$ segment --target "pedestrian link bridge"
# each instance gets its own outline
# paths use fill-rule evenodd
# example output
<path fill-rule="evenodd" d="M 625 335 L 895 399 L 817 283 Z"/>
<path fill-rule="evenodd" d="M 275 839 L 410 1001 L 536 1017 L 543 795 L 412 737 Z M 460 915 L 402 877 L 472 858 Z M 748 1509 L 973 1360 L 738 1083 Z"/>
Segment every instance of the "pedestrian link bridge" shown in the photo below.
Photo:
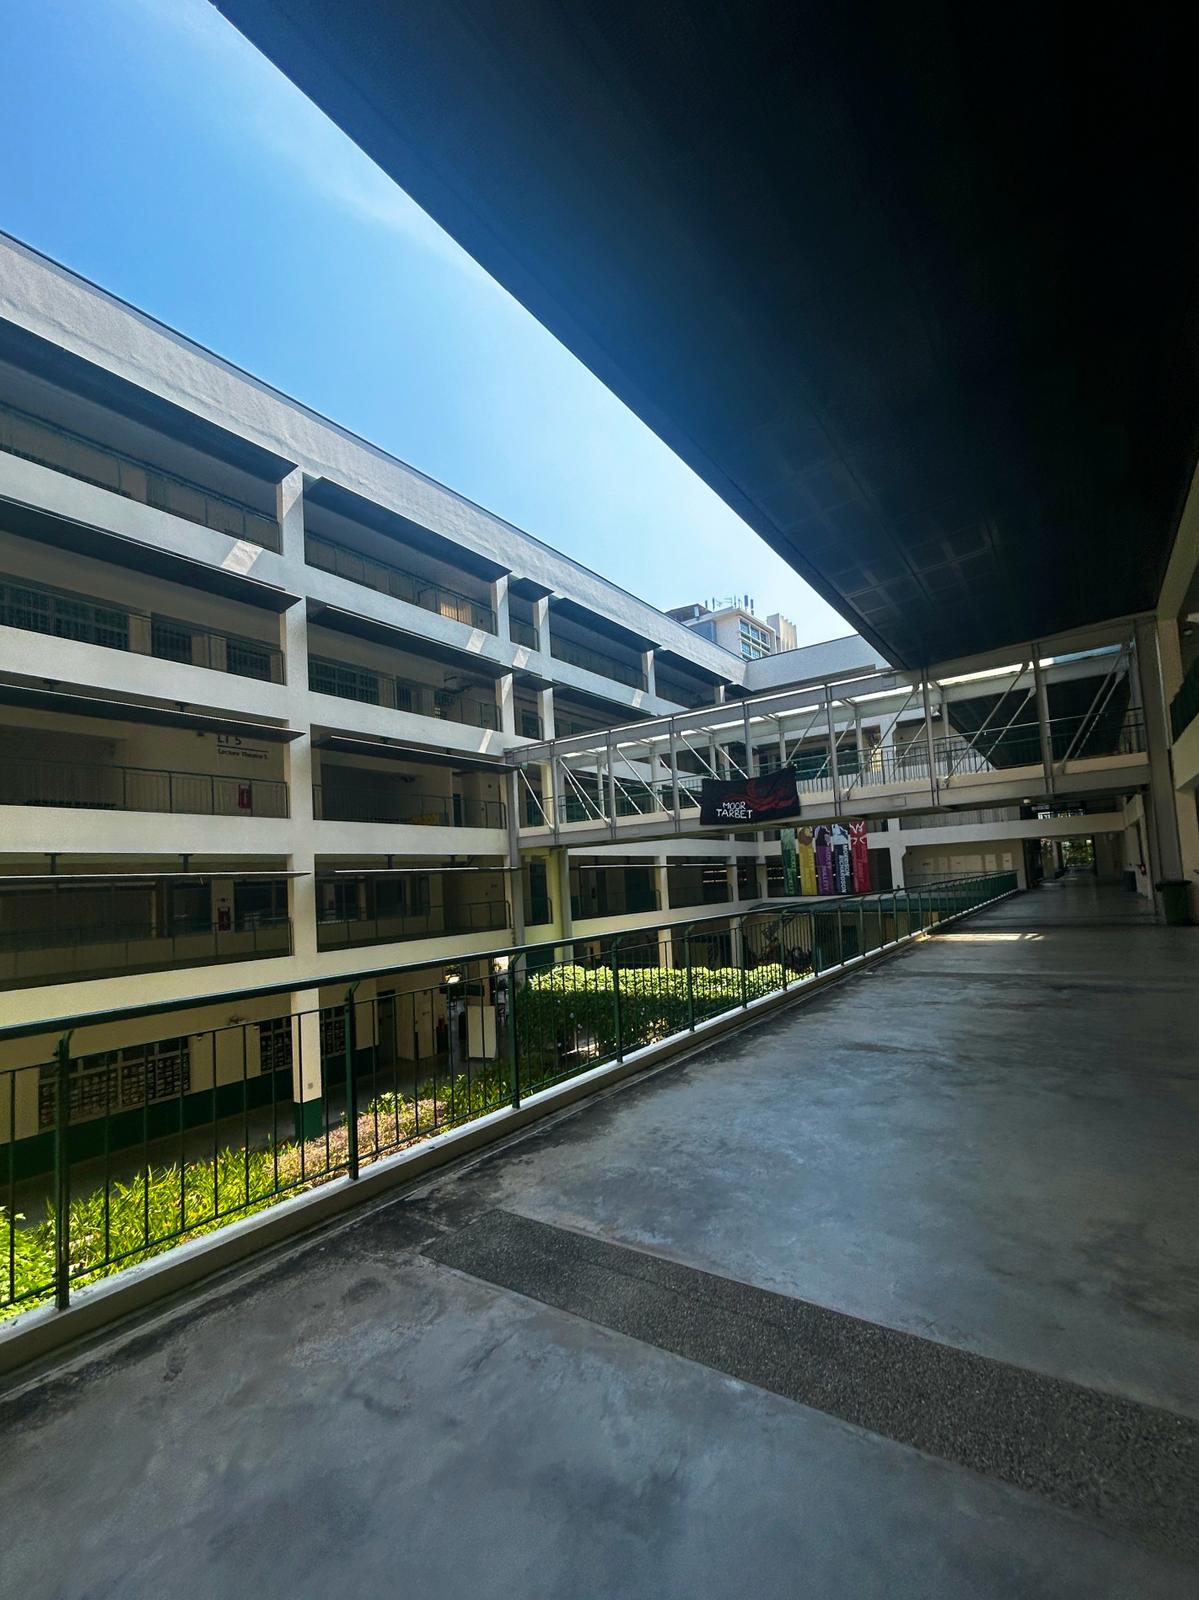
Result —
<path fill-rule="evenodd" d="M 865 818 L 1032 802 L 1069 803 L 1090 797 L 1129 795 L 1149 784 L 1151 731 L 1143 714 L 1135 620 L 1125 619 L 1105 627 L 941 665 L 921 672 L 882 671 L 804 682 L 782 691 L 539 743 L 521 752 L 522 847 L 641 840 L 701 832 L 700 797 L 703 780 L 750 778 L 789 768 L 795 772 L 801 818 L 815 822 L 849 814 Z"/>

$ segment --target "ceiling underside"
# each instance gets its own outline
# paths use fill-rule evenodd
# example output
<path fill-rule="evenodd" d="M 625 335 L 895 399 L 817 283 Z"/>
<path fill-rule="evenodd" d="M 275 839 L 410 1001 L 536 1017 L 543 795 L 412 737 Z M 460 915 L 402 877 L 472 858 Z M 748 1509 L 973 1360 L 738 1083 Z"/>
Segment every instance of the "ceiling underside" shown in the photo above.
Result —
<path fill-rule="evenodd" d="M 854 7 L 664 0 L 634 6 L 587 0 L 338 0 L 220 0 L 221 9 L 893 662 L 916 667 L 1154 606 L 1193 461 L 1199 428 L 1197 154 L 1193 113 L 1194 7 L 1125 12 L 1118 27 L 1075 7 Z"/>

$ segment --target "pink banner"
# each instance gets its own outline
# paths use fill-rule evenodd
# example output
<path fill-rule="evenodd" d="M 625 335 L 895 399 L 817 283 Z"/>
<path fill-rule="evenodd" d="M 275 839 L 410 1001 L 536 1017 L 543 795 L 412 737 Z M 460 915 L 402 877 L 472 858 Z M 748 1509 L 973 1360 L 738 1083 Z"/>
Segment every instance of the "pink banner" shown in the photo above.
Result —
<path fill-rule="evenodd" d="M 871 873 L 866 822 L 860 821 L 849 824 L 850 852 L 851 856 L 853 887 L 856 893 L 871 893 Z"/>

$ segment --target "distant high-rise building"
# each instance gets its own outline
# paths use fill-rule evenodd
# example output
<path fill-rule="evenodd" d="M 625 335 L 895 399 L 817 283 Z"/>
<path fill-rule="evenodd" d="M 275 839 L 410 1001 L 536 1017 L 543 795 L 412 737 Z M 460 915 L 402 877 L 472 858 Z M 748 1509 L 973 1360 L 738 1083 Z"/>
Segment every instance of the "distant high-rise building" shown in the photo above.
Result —
<path fill-rule="evenodd" d="M 797 634 L 793 623 L 776 612 L 765 621 L 756 616 L 751 595 L 744 595 L 674 608 L 666 613 L 673 619 L 681 622 L 698 634 L 743 659 L 754 660 L 797 648 Z"/>

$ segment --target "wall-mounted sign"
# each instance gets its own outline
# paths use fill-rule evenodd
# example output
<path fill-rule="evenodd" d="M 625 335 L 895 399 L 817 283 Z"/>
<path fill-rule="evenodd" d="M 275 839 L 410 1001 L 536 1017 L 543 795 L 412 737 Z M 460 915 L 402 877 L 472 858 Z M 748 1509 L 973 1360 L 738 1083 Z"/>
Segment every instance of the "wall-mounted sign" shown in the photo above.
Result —
<path fill-rule="evenodd" d="M 729 826 L 740 827 L 777 821 L 797 815 L 800 809 L 795 772 L 789 768 L 775 773 L 751 779 L 728 780 L 704 779 L 701 788 L 701 824 L 705 826 Z"/>
<path fill-rule="evenodd" d="M 252 743 L 236 735 L 216 734 L 218 757 L 222 759 L 235 759 L 259 762 L 268 760 L 268 752 L 266 748 Z"/>

